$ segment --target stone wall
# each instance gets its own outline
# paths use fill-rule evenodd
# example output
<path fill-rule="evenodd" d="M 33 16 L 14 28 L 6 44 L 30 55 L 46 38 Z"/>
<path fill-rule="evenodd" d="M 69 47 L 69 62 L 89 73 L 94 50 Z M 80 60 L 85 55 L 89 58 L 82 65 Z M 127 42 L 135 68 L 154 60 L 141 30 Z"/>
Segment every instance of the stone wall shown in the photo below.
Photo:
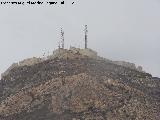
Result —
<path fill-rule="evenodd" d="M 53 54 L 47 57 L 48 59 L 61 58 L 70 58 L 70 59 L 74 58 L 87 56 L 91 58 L 97 58 L 97 52 L 96 52 L 91 49 L 83 49 L 72 47 L 71 46 L 69 50 L 67 49 L 61 49 L 61 48 L 54 51 Z"/>
<path fill-rule="evenodd" d="M 9 72 L 12 69 L 19 66 L 26 66 L 24 65 L 30 66 L 36 64 L 37 64 L 46 60 L 49 59 L 59 58 L 59 59 L 63 58 L 64 59 L 68 59 L 79 58 L 87 56 L 94 59 L 101 60 L 105 60 L 107 62 L 111 62 L 111 63 L 119 65 L 132 69 L 142 72 L 143 72 L 143 71 L 141 66 L 135 67 L 137 66 L 133 63 L 131 63 L 123 61 L 112 61 L 102 57 L 98 56 L 96 51 L 86 48 L 88 49 L 83 49 L 72 47 L 71 46 L 69 50 L 67 49 L 61 49 L 61 48 L 54 51 L 52 55 L 47 56 L 47 58 L 37 58 L 35 57 L 26 59 L 17 63 L 13 63 L 5 72 L 1 74 L 1 77 L 6 76 Z"/>
<path fill-rule="evenodd" d="M 45 59 L 41 58 L 38 58 L 34 57 L 32 58 L 24 59 L 24 60 L 17 63 L 13 63 L 5 72 L 1 74 L 1 78 L 2 78 L 8 74 L 13 68 L 21 66 L 26 66 L 24 65 L 30 66 L 41 62 Z"/>
<path fill-rule="evenodd" d="M 85 49 L 81 49 L 73 47 L 71 47 L 70 50 L 75 53 L 77 53 L 77 52 L 81 54 L 82 55 L 87 56 L 93 58 L 97 58 L 98 56 L 97 57 L 97 52 L 92 50 L 93 49 L 87 49 L 89 48 Z"/>
<path fill-rule="evenodd" d="M 18 63 L 13 63 L 5 72 L 1 74 L 1 78 L 2 78 L 7 75 L 10 71 L 11 70 L 16 67 L 18 67 Z"/>
<path fill-rule="evenodd" d="M 119 65 L 133 69 L 136 69 L 136 65 L 133 63 L 131 63 L 123 61 L 114 61 L 112 62 L 118 65 Z"/>
<path fill-rule="evenodd" d="M 144 72 L 142 66 L 135 67 L 137 66 L 133 63 L 122 61 L 111 61 L 115 64 L 120 65 L 128 68 L 142 72 Z"/>
<path fill-rule="evenodd" d="M 18 65 L 21 66 L 26 66 L 24 65 L 30 66 L 34 64 L 36 64 L 42 62 L 44 60 L 41 58 L 32 57 L 34 58 L 29 58 L 22 61 L 20 61 Z"/>

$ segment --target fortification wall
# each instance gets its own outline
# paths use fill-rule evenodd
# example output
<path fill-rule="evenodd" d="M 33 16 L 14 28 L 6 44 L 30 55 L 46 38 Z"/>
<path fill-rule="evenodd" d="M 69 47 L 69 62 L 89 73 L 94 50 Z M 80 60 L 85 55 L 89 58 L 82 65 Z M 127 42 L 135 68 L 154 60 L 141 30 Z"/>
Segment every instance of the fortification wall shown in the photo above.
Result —
<path fill-rule="evenodd" d="M 18 65 L 21 66 L 25 66 L 25 65 L 29 66 L 42 62 L 43 60 L 44 59 L 40 58 L 32 57 L 34 58 L 29 58 L 19 62 Z"/>
<path fill-rule="evenodd" d="M 8 74 L 13 68 L 21 66 L 26 66 L 24 65 L 30 66 L 41 62 L 45 59 L 41 58 L 38 58 L 34 57 L 32 58 L 24 59 L 24 60 L 17 63 L 13 63 L 5 72 L 1 74 L 1 78 L 2 78 Z"/>
<path fill-rule="evenodd" d="M 114 61 L 112 62 L 118 65 L 119 65 L 133 69 L 136 69 L 136 65 L 133 63 L 131 63 L 123 61 Z"/>
<path fill-rule="evenodd" d="M 86 48 L 88 49 L 81 49 L 73 47 L 70 48 L 70 49 L 73 53 L 77 53 L 77 52 L 82 55 L 85 56 L 87 56 L 93 58 L 97 58 L 98 56 L 97 57 L 97 52 L 96 52 L 91 49 Z"/>
<path fill-rule="evenodd" d="M 2 78 L 7 75 L 10 71 L 11 70 L 16 67 L 18 67 L 18 63 L 13 63 L 5 72 L 1 74 L 1 78 Z"/>
<path fill-rule="evenodd" d="M 120 65 L 128 68 L 142 72 L 144 72 L 142 66 L 135 67 L 137 66 L 133 63 L 122 61 L 111 61 L 115 64 Z"/>
<path fill-rule="evenodd" d="M 16 67 L 23 66 L 28 65 L 26 66 L 30 66 L 36 64 L 37 64 L 46 60 L 47 59 L 61 58 L 66 59 L 71 59 L 83 57 L 87 56 L 94 59 L 101 60 L 105 60 L 106 62 L 110 62 L 114 64 L 120 65 L 128 68 L 133 69 L 138 71 L 143 72 L 142 68 L 141 66 L 135 67 L 137 66 L 133 63 L 131 63 L 123 61 L 112 61 L 105 58 L 99 57 L 96 52 L 91 49 L 83 49 L 72 47 L 69 50 L 65 49 L 58 49 L 54 51 L 52 55 L 51 55 L 46 58 L 37 58 L 35 57 L 26 59 L 17 63 L 13 63 L 5 72 L 1 74 L 1 78 L 2 77 L 6 76 L 9 72 L 11 70 Z"/>

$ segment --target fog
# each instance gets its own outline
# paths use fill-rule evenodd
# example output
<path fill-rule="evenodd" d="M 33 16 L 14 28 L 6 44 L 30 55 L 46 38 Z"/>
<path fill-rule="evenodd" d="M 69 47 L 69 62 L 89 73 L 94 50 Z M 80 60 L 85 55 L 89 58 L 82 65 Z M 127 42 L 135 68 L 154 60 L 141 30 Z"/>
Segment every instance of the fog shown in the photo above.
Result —
<path fill-rule="evenodd" d="M 84 46 L 84 25 L 87 24 L 88 26 L 88 46 L 94 50 L 96 50 L 100 56 L 102 56 L 112 60 L 122 60 L 135 63 L 137 65 L 143 66 L 144 70 L 150 73 L 154 76 L 160 76 L 160 54 L 159 56 L 160 48 L 160 0 L 100 0 L 66 0 L 64 5 L 59 4 L 50 6 L 48 5 L 0 5 L 0 52 L 1 56 L 0 63 L 0 73 L 4 72 L 12 63 L 34 56 L 41 57 L 44 53 L 48 54 L 48 52 L 51 54 L 53 50 L 57 48 L 60 37 L 60 28 L 63 27 L 65 34 L 65 47 L 69 49 L 70 45 L 83 48 Z M 73 2 L 74 1 L 74 4 L 70 4 Z"/>

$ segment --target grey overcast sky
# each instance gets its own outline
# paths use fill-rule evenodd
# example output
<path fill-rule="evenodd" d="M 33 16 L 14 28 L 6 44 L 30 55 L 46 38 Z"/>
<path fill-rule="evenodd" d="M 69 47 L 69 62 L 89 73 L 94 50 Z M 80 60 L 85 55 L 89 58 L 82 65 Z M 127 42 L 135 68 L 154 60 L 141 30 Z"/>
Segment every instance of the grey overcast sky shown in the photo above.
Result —
<path fill-rule="evenodd" d="M 136 65 L 142 65 L 145 70 L 150 73 L 154 76 L 160 76 L 160 0 L 66 0 L 64 5 L 27 5 L 23 6 L 19 5 L 0 5 L 0 53 L 1 57 L 0 62 L 0 74 L 4 71 L 13 63 L 24 59 L 29 57 L 38 56 L 42 56 L 44 52 L 51 52 L 57 48 L 57 44 L 60 39 L 60 28 L 63 27 L 65 32 L 65 47 L 69 48 L 70 45 L 78 47 L 83 47 L 84 39 L 83 31 L 85 23 L 88 25 L 89 33 L 89 47 L 97 51 L 100 55 L 109 59 L 116 60 L 123 60 L 131 62 L 136 63 Z M 70 4 L 74 1 L 74 4 Z M 19 1 L 17 0 L 11 0 L 14 1 Z"/>

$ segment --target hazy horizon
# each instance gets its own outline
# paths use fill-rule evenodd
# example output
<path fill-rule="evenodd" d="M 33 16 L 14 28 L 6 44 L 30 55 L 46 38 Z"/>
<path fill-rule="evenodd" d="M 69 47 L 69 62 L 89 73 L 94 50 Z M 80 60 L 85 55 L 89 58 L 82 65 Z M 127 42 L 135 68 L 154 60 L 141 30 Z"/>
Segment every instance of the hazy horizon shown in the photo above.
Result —
<path fill-rule="evenodd" d="M 70 45 L 83 48 L 84 44 L 84 25 L 87 24 L 88 26 L 88 44 L 89 48 L 97 51 L 99 55 L 112 60 L 119 61 L 117 60 L 124 61 L 134 63 L 143 67 L 145 71 L 152 74 L 153 76 L 160 77 L 160 55 L 159 57 L 160 47 L 160 1 L 156 0 L 136 0 L 132 1 L 124 0 L 103 0 L 99 1 L 91 0 L 82 0 L 80 1 L 68 0 L 65 5 L 45 6 L 10 6 L 0 5 L 0 43 L 1 41 L 0 48 L 1 59 L 0 62 L 0 73 L 4 72 L 13 62 L 17 62 L 22 60 L 28 58 L 35 56 L 43 56 L 44 52 L 47 54 L 57 48 L 60 37 L 60 28 L 63 27 L 65 34 L 65 47 L 69 49 Z M 74 1 L 74 4 L 70 4 Z"/>

